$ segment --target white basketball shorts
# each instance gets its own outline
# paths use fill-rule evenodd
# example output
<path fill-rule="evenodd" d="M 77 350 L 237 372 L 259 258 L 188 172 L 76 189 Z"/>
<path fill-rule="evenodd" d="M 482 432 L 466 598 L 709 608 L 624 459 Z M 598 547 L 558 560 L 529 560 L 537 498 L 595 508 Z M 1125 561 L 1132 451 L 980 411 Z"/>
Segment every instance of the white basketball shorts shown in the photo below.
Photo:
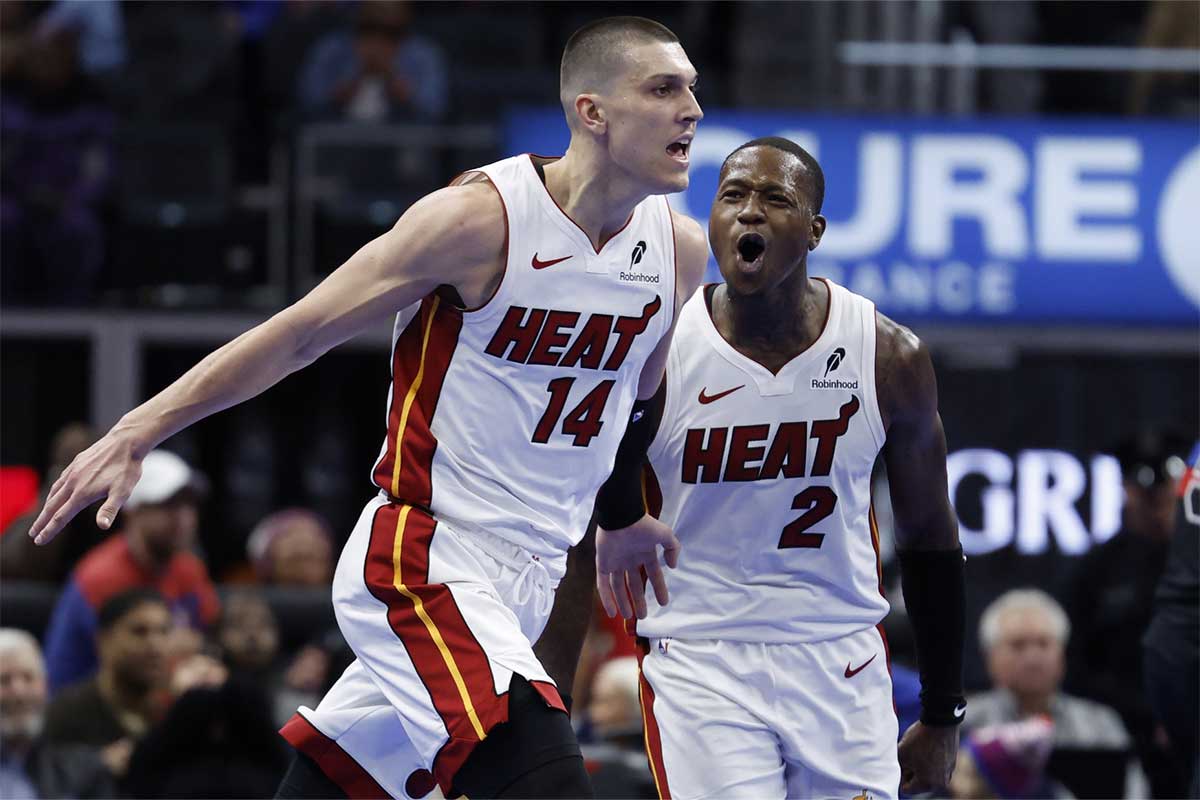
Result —
<path fill-rule="evenodd" d="M 424 798 L 436 786 L 449 793 L 454 774 L 494 726 L 508 719 L 508 689 L 514 672 L 526 678 L 550 706 L 563 709 L 562 698 L 531 649 L 546 623 L 566 563 L 548 563 L 495 536 L 477 532 L 462 534 L 422 510 L 377 496 L 367 504 L 340 557 L 333 581 L 333 601 L 339 628 L 357 657 L 314 710 L 302 706 L 280 732 L 295 748 L 312 758 L 350 797 Z"/>
<path fill-rule="evenodd" d="M 898 723 L 893 703 L 886 644 L 879 629 L 869 628 L 838 639 L 806 644 L 770 644 L 707 640 L 651 639 L 642 659 L 641 695 L 647 749 L 659 796 L 679 800 L 697 798 L 821 798 L 891 800 L 897 797 L 900 775 L 897 754 Z"/>

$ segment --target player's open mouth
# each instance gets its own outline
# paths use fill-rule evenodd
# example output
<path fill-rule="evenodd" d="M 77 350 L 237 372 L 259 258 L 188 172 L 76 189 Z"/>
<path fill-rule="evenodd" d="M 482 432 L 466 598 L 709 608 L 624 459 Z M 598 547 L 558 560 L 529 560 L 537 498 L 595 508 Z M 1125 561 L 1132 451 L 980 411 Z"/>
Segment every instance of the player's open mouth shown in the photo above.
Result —
<path fill-rule="evenodd" d="M 671 143 L 666 149 L 667 153 L 674 159 L 682 163 L 687 164 L 689 160 L 688 156 L 690 147 L 690 139 L 684 140 L 677 140 Z"/>
<path fill-rule="evenodd" d="M 739 265 L 743 270 L 756 271 L 761 268 L 764 255 L 767 248 L 767 243 L 764 237 L 756 232 L 748 232 L 743 234 L 737 239 L 736 247 L 739 258 Z"/>

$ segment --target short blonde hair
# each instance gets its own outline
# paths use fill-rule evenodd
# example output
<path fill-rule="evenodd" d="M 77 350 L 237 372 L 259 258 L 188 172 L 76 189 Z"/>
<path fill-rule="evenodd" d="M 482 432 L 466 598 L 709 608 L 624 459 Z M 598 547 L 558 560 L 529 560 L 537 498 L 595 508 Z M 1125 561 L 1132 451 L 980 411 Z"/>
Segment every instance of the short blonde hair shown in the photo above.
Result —
<path fill-rule="evenodd" d="M 980 643 L 985 651 L 990 651 L 997 641 L 1000 633 L 999 629 L 1001 617 L 1011 611 L 1030 611 L 1042 613 L 1046 618 L 1059 642 L 1065 646 L 1070 636 L 1070 622 L 1061 605 L 1049 594 L 1039 589 L 1031 588 L 1017 588 L 1004 593 L 987 606 L 981 617 L 979 627 Z"/>

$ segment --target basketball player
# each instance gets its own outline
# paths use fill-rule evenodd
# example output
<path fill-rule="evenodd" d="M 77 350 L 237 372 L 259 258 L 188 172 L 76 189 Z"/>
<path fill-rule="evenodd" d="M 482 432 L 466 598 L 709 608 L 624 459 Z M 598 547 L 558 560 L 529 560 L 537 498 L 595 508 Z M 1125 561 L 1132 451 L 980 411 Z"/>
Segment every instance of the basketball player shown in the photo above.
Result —
<path fill-rule="evenodd" d="M 644 448 L 647 437 L 627 421 L 639 418 L 660 382 L 677 310 L 699 284 L 708 257 L 703 232 L 695 222 L 672 213 L 662 195 L 687 187 L 688 147 L 702 113 L 694 95 L 696 73 L 673 33 L 649 19 L 619 16 L 587 24 L 568 40 L 561 65 L 561 96 L 572 138 L 563 158 L 514 157 L 473 171 L 411 206 L 390 232 L 367 244 L 306 297 L 212 354 L 153 399 L 127 414 L 101 441 L 78 457 L 57 481 L 30 533 L 45 543 L 80 509 L 104 496 L 97 523 L 107 529 L 137 480 L 146 451 L 189 424 L 259 393 L 384 316 L 396 313 L 386 438 L 372 474 L 380 493 L 367 504 L 340 558 L 332 589 L 338 623 L 357 658 L 315 710 L 302 708 L 282 732 L 300 754 L 285 778 L 279 796 L 424 796 L 437 784 L 448 796 L 587 797 L 591 791 L 560 695 L 531 647 L 547 623 L 570 548 L 581 540 L 593 507 L 606 532 L 606 560 L 627 571 L 648 570 L 666 602 L 658 546 L 673 564 L 678 545 L 668 527 L 641 512 L 637 458 L 613 463 L 623 437 Z M 584 598 L 563 611 L 576 644 L 586 624 L 591 578 Z"/>
<path fill-rule="evenodd" d="M 937 408 L 936 383 L 928 352 L 911 332 L 877 312 L 871 302 L 827 280 L 809 278 L 805 259 L 824 234 L 822 170 L 812 156 L 789 140 L 772 137 L 751 141 L 730 155 L 723 166 L 710 218 L 710 241 L 726 283 L 702 287 L 682 310 L 658 399 L 662 419 L 648 452 L 647 495 L 652 512 L 678 532 L 683 548 L 677 569 L 669 574 L 670 606 L 651 601 L 635 632 L 646 639 L 642 686 L 648 753 L 661 797 L 870 797 L 877 800 L 946 785 L 956 758 L 958 724 L 962 721 L 963 559 L 946 484 L 945 439 Z M 871 468 L 881 450 L 890 478 L 903 587 L 916 638 L 922 683 L 922 715 L 898 745 L 886 642 L 878 625 L 889 608 L 881 593 L 877 533 L 871 508 Z M 619 586 L 598 576 L 606 611 L 615 612 Z"/>

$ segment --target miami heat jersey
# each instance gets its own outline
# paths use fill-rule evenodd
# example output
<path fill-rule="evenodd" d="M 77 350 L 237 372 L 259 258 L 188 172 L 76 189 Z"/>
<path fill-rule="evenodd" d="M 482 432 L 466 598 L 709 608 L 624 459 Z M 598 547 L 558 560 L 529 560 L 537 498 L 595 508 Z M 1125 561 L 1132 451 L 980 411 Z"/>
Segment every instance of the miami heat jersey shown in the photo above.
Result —
<path fill-rule="evenodd" d="M 626 226 L 596 251 L 585 233 L 556 205 L 527 154 L 481 167 L 502 198 L 507 228 L 507 265 L 496 294 L 477 310 L 459 310 L 434 293 L 397 315 L 394 329 L 387 437 L 373 471 L 373 482 L 396 501 L 423 508 L 461 532 L 480 528 L 544 558 L 559 559 L 583 536 L 596 491 L 609 474 L 635 398 L 642 366 L 671 324 L 674 312 L 675 250 L 670 210 L 664 197 L 650 196 L 635 208 Z"/>
<path fill-rule="evenodd" d="M 660 608 L 649 595 L 649 617 L 636 623 L 637 633 L 652 638 L 676 637 L 776 643 L 811 642 L 843 636 L 879 623 L 889 608 L 880 591 L 877 535 L 871 508 L 871 471 L 885 436 L 875 389 L 875 309 L 871 302 L 829 281 L 829 312 L 819 339 L 775 373 L 736 351 L 714 328 L 703 286 L 682 309 L 668 360 L 665 415 L 648 453 L 647 496 L 653 511 L 661 491 L 661 519 L 672 527 L 683 545 L 677 570 L 666 570 L 671 602 Z"/>

